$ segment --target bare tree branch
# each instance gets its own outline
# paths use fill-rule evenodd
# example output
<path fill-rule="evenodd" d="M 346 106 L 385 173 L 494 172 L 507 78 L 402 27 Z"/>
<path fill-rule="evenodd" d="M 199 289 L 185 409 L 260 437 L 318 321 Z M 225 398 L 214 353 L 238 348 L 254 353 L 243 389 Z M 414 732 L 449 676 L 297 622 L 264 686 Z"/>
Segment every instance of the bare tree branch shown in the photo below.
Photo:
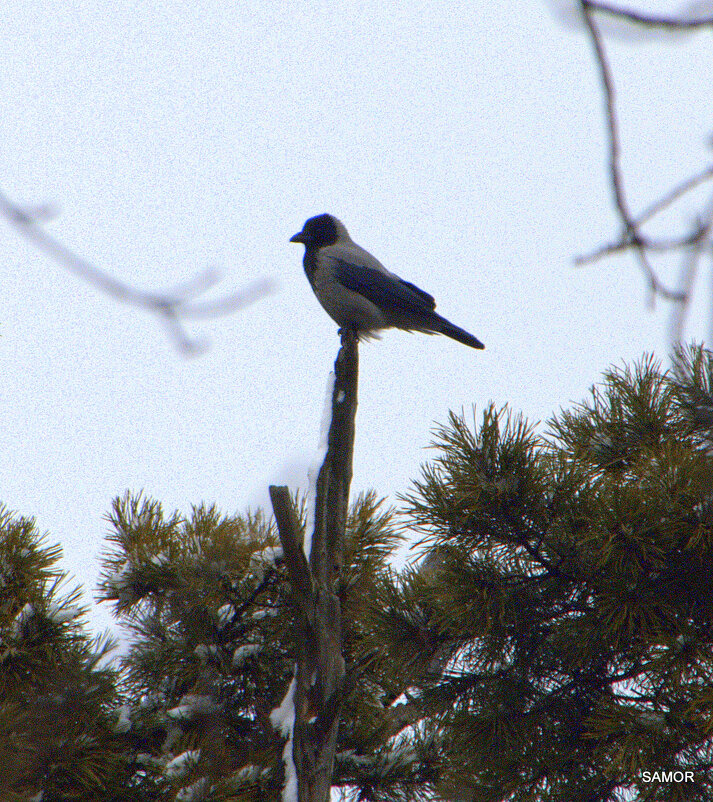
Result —
<path fill-rule="evenodd" d="M 660 27 L 675 30 L 700 28 L 713 25 L 713 16 L 704 16 L 694 19 L 686 19 L 681 17 L 652 15 L 617 7 L 608 3 L 587 0 L 584 4 L 591 10 L 626 20 L 645 27 Z"/>
<path fill-rule="evenodd" d="M 609 158 L 611 183 L 614 201 L 623 225 L 621 240 L 628 247 L 634 247 L 639 264 L 648 282 L 651 304 L 656 295 L 675 301 L 684 301 L 685 297 L 680 293 L 667 288 L 658 278 L 648 259 L 644 242 L 636 222 L 629 210 L 625 197 L 621 167 L 621 148 L 616 111 L 614 84 L 602 39 L 592 14 L 593 4 L 587 0 L 580 0 L 584 22 L 590 36 L 599 68 L 606 106 L 607 128 L 609 140 Z"/>
<path fill-rule="evenodd" d="M 713 199 L 698 217 L 688 232 L 670 238 L 650 237 L 642 230 L 644 225 L 684 196 L 713 178 L 713 164 L 678 184 L 636 216 L 632 214 L 626 200 L 621 162 L 621 145 L 618 126 L 614 84 L 602 38 L 595 19 L 596 14 L 605 14 L 618 17 L 640 26 L 656 26 L 671 29 L 688 29 L 713 25 L 713 17 L 702 17 L 692 20 L 681 17 L 662 17 L 621 9 L 610 4 L 588 0 L 579 0 L 583 21 L 592 43 L 599 69 L 606 110 L 606 122 L 609 141 L 609 172 L 614 204 L 622 224 L 622 231 L 618 238 L 575 260 L 579 266 L 617 252 L 633 249 L 648 282 L 651 302 L 657 295 L 673 302 L 669 324 L 670 344 L 672 348 L 680 342 L 701 258 L 710 249 L 713 230 Z M 648 258 L 648 253 L 662 253 L 681 252 L 683 257 L 677 290 L 668 289 L 659 279 Z"/>
<path fill-rule="evenodd" d="M 585 0 L 581 0 L 581 4 L 585 25 L 589 33 L 595 52 L 605 97 L 609 142 L 609 158 L 611 182 L 615 204 L 629 234 L 634 227 L 629 214 L 624 194 L 620 163 L 620 157 L 621 149 L 616 112 L 613 80 L 601 37 L 595 22 L 590 12 L 590 3 Z"/>
<path fill-rule="evenodd" d="M 0 191 L 0 213 L 27 238 L 56 261 L 84 280 L 92 284 L 118 301 L 145 309 L 158 316 L 164 325 L 169 335 L 181 352 L 185 354 L 195 354 L 205 348 L 199 341 L 188 336 L 181 323 L 182 318 L 203 318 L 229 314 L 250 304 L 274 290 L 273 282 L 267 279 L 256 281 L 243 290 L 212 301 L 197 302 L 196 298 L 214 286 L 219 279 L 214 269 L 205 270 L 189 281 L 161 293 L 140 290 L 120 281 L 70 249 L 44 229 L 40 224 L 50 216 L 48 208 L 43 206 L 35 209 L 24 208 L 14 203 Z"/>
<path fill-rule="evenodd" d="M 639 232 L 641 227 L 688 192 L 696 188 L 713 177 L 713 164 L 682 182 L 661 198 L 653 203 L 634 220 L 634 226 Z M 709 234 L 709 229 L 703 225 L 698 225 L 691 231 L 677 238 L 661 239 L 640 235 L 642 244 L 647 250 L 657 252 L 664 252 L 684 249 L 696 245 Z M 589 253 L 575 258 L 575 265 L 585 265 L 606 256 L 630 248 L 632 244 L 630 238 L 622 237 L 617 240 L 601 246 Z"/>

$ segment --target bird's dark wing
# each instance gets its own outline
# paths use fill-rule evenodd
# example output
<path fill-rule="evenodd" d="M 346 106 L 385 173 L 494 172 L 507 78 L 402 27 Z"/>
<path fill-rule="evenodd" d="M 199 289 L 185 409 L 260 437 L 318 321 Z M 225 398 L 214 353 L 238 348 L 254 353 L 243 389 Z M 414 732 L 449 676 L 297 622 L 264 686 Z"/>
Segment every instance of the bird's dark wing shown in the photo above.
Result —
<path fill-rule="evenodd" d="M 352 263 L 341 258 L 335 258 L 333 264 L 334 275 L 343 286 L 365 297 L 379 308 L 384 310 L 429 313 L 434 311 L 436 304 L 432 296 L 411 283 L 404 281 L 396 276 L 373 268 Z"/>

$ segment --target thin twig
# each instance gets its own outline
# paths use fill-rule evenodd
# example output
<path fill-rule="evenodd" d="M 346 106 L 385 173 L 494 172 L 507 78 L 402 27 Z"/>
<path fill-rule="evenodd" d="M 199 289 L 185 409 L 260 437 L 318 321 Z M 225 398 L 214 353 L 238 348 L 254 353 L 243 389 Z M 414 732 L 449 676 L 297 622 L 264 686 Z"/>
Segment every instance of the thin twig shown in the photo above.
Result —
<path fill-rule="evenodd" d="M 682 250 L 697 244 L 705 233 L 702 229 L 697 228 L 691 232 L 676 239 L 654 239 L 649 237 L 641 236 L 640 240 L 641 244 L 648 252 L 665 253 Z M 586 254 L 574 258 L 575 265 L 580 266 L 594 262 L 602 258 L 628 249 L 632 247 L 631 239 L 621 239 L 614 242 L 607 243 Z"/>
<path fill-rule="evenodd" d="M 713 195 L 709 200 L 708 205 L 702 219 L 699 224 L 700 238 L 685 256 L 682 263 L 679 284 L 681 291 L 687 299 L 691 298 L 693 287 L 699 264 L 706 248 L 711 249 L 711 233 L 713 229 Z M 669 340 L 672 352 L 682 340 L 684 326 L 689 304 L 685 303 L 676 305 L 671 311 L 669 327 Z"/>
<path fill-rule="evenodd" d="M 685 180 L 676 186 L 660 199 L 652 204 L 639 215 L 636 222 L 636 226 L 641 226 L 650 220 L 685 194 L 694 189 L 707 180 L 713 177 L 713 165 L 710 165 L 703 170 Z"/>
<path fill-rule="evenodd" d="M 207 269 L 189 281 L 161 293 L 140 290 L 118 280 L 66 246 L 42 227 L 41 222 L 48 217 L 46 207 L 39 207 L 35 210 L 24 208 L 14 203 L 0 191 L 0 213 L 27 238 L 56 261 L 84 280 L 92 284 L 118 301 L 145 309 L 159 317 L 173 341 L 184 355 L 196 353 L 204 347 L 199 341 L 188 336 L 181 323 L 181 318 L 200 318 L 229 314 L 254 302 L 272 291 L 273 283 L 266 279 L 256 281 L 243 290 L 215 300 L 198 302 L 194 300 L 217 283 L 218 277 L 215 269 Z"/>

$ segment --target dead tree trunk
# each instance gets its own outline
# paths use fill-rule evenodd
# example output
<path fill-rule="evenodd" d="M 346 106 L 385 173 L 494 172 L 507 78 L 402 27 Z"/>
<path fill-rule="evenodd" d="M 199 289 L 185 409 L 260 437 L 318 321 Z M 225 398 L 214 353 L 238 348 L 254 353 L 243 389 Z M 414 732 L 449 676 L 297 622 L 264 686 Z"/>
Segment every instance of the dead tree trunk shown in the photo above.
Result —
<path fill-rule="evenodd" d="M 293 757 L 297 773 L 299 802 L 329 802 L 340 714 L 344 691 L 345 669 L 342 653 L 342 629 L 339 591 L 352 468 L 358 377 L 358 358 L 357 339 L 353 331 L 345 331 L 342 336 L 342 345 L 335 363 L 335 376 L 327 452 L 319 473 L 316 486 L 314 529 L 308 563 L 302 547 L 303 537 L 287 487 L 270 487 L 273 508 L 293 589 L 293 601 L 299 614 L 298 657 L 294 698 L 295 714 L 293 741 Z"/>

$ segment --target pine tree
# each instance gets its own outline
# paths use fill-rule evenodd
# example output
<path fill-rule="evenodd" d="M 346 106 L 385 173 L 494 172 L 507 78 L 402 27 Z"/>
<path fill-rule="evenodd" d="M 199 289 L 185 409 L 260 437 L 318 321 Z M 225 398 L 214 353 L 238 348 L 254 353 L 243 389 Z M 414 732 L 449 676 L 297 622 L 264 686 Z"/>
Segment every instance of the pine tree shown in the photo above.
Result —
<path fill-rule="evenodd" d="M 713 790 L 713 354 L 694 348 L 679 353 L 670 372 L 648 357 L 635 367 L 609 370 L 587 401 L 554 417 L 544 432 L 505 410 L 487 407 L 479 427 L 454 414 L 435 434 L 439 454 L 407 495 L 400 520 L 372 494 L 360 496 L 349 511 L 339 585 L 345 670 L 333 784 L 352 802 L 522 801 L 708 800 Z M 114 503 L 100 591 L 129 632 L 129 649 L 113 670 L 106 667 L 107 642 L 85 635 L 80 597 L 57 567 L 60 547 L 46 545 L 31 520 L 0 513 L 0 791 L 8 801 L 276 802 L 283 796 L 285 739 L 271 717 L 293 679 L 298 649 L 291 584 L 274 525 L 260 513 L 224 517 L 212 506 L 166 515 L 158 502 L 128 494 Z M 414 532 L 422 534 L 422 560 L 398 574 L 388 567 L 392 550 Z"/>
<path fill-rule="evenodd" d="M 274 526 L 260 514 L 223 517 L 213 508 L 194 507 L 190 515 L 166 515 L 157 501 L 127 495 L 113 504 L 109 552 L 105 555 L 101 592 L 130 633 L 130 646 L 121 663 L 131 755 L 135 768 L 132 784 L 146 799 L 275 802 L 281 798 L 284 779 L 283 751 L 286 742 L 269 715 L 281 703 L 294 672 L 297 648 L 289 584 Z M 391 512 L 382 512 L 373 493 L 357 499 L 349 518 L 342 601 L 346 612 L 345 645 L 351 655 L 363 634 L 362 620 L 375 584 L 385 572 L 387 559 L 399 539 L 391 526 Z M 342 731 L 335 784 L 353 785 L 356 775 L 365 773 L 355 750 L 371 754 L 369 745 L 379 740 L 378 726 L 371 713 L 383 691 L 368 673 L 368 658 L 352 676 L 353 691 L 347 709 L 348 724 Z"/>
<path fill-rule="evenodd" d="M 149 798 L 164 800 L 233 799 L 276 799 L 280 788 L 281 743 L 270 725 L 269 712 L 279 703 L 290 668 L 289 614 L 280 580 L 280 553 L 273 528 L 259 515 L 221 517 L 213 507 L 194 507 L 190 516 L 165 515 L 158 502 L 129 494 L 115 501 L 109 519 L 112 526 L 100 589 L 102 597 L 113 602 L 115 612 L 130 633 L 130 648 L 122 660 L 122 678 L 137 770 L 134 780 Z"/>
<path fill-rule="evenodd" d="M 436 745 L 433 786 L 440 798 L 452 800 L 668 800 L 713 799 L 713 354 L 695 348 L 678 354 L 673 372 L 666 372 L 650 357 L 632 369 L 610 369 L 587 401 L 554 417 L 543 434 L 506 410 L 486 409 L 480 426 L 469 427 L 463 416 L 452 415 L 435 437 L 440 454 L 405 498 L 410 523 L 423 534 L 425 558 L 419 567 L 403 574 L 397 587 L 383 586 L 374 613 L 374 645 L 393 661 L 398 656 L 401 681 L 410 687 L 404 702 Z M 662 777 L 661 772 L 675 770 L 679 783 Z"/>
<path fill-rule="evenodd" d="M 47 545 L 32 519 L 17 516 L 0 508 L 0 798 L 9 802 L 24 801 L 47 802 L 132 800 L 131 792 L 126 790 L 130 771 L 117 717 L 118 697 L 114 673 L 101 664 L 112 644 L 105 638 L 89 638 L 83 627 L 86 610 L 80 603 L 80 589 L 67 589 L 67 575 L 56 566 L 62 552 L 59 545 Z"/>

